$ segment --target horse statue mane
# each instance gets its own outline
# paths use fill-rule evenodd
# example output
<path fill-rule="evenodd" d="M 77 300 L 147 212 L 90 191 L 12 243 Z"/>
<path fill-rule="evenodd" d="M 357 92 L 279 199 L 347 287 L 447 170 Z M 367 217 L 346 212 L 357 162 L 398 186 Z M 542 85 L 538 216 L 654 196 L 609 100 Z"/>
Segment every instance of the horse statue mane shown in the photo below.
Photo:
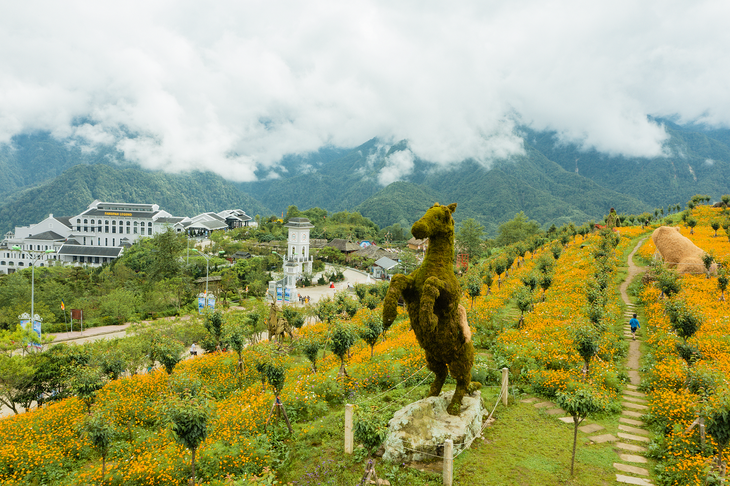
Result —
<path fill-rule="evenodd" d="M 471 370 L 474 359 L 474 350 L 465 310 L 459 303 L 461 295 L 460 285 L 453 271 L 454 237 L 454 222 L 452 215 L 456 208 L 456 202 L 445 207 L 436 203 L 412 226 L 411 233 L 418 239 L 430 239 L 422 264 L 408 276 L 400 274 L 393 275 L 384 303 L 383 318 L 385 329 L 389 328 L 397 316 L 397 307 L 399 296 L 403 298 L 418 342 L 425 352 L 427 367 L 436 375 L 427 396 L 438 396 L 449 373 L 457 382 L 456 391 L 446 411 L 452 415 L 459 415 L 462 398 L 480 387 L 479 383 L 471 382 Z"/>

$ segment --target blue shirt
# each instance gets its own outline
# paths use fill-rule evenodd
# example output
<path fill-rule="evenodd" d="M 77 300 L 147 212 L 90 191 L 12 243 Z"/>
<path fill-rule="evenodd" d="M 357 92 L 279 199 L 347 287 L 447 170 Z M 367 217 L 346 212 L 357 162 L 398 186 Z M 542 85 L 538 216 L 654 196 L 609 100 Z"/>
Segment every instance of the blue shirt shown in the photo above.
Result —
<path fill-rule="evenodd" d="M 639 322 L 636 318 L 632 318 L 629 323 L 631 328 L 640 328 L 640 326 Z"/>

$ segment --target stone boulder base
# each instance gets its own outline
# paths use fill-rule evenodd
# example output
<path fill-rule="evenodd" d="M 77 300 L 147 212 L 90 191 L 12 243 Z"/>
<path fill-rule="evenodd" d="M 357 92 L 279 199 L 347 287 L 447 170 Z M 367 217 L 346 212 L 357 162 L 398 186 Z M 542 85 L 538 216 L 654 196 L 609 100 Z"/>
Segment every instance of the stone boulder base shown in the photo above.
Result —
<path fill-rule="evenodd" d="M 453 439 L 455 455 L 480 434 L 485 411 L 478 392 L 471 396 L 464 396 L 459 416 L 448 415 L 446 409 L 452 398 L 454 391 L 442 393 L 439 397 L 429 397 L 410 404 L 395 413 L 394 417 L 389 422 L 388 431 L 384 444 L 384 460 L 397 463 L 432 460 L 437 456 L 442 457 L 444 440 Z"/>

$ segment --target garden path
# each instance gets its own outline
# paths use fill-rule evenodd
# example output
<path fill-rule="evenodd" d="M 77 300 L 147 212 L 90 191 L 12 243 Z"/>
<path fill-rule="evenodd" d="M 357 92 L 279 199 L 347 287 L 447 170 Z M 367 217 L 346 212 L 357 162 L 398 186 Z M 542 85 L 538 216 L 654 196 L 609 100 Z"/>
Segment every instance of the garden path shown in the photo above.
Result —
<path fill-rule="evenodd" d="M 620 462 L 613 463 L 617 471 L 616 481 L 623 484 L 642 485 L 651 485 L 648 469 L 635 464 L 647 464 L 647 459 L 641 455 L 647 451 L 645 446 L 650 440 L 650 432 L 645 429 L 645 423 L 639 420 L 648 408 L 645 394 L 636 390 L 641 380 L 639 373 L 639 369 L 641 353 L 640 347 L 642 331 L 646 328 L 640 328 L 636 339 L 633 339 L 628 322 L 636 311 L 634 304 L 630 300 L 626 290 L 634 278 L 646 270 L 633 264 L 633 257 L 646 238 L 638 242 L 635 248 L 628 256 L 628 275 L 620 287 L 621 296 L 626 304 L 624 334 L 625 339 L 630 340 L 627 367 L 631 384 L 623 392 L 623 407 L 622 416 L 619 420 L 619 432 L 615 435 L 626 442 L 617 442 L 616 447 L 622 451 L 619 455 Z"/>

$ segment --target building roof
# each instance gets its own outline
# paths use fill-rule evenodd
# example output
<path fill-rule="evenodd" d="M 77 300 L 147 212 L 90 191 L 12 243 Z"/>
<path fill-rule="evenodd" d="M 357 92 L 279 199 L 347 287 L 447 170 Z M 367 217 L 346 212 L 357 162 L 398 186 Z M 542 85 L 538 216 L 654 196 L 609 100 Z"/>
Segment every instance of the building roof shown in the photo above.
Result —
<path fill-rule="evenodd" d="M 230 209 L 226 210 L 216 213 L 221 217 L 225 219 L 237 219 L 243 221 L 241 222 L 250 221 L 252 218 L 243 211 L 244 210 L 239 209 Z"/>
<path fill-rule="evenodd" d="M 412 238 L 408 240 L 407 244 L 410 245 L 420 246 L 424 244 L 428 244 L 428 238 L 422 239 L 418 239 L 414 237 L 412 237 Z"/>
<path fill-rule="evenodd" d="M 207 278 L 208 283 L 209 282 L 217 282 L 222 280 L 222 276 L 211 276 Z M 195 279 L 195 283 L 206 283 L 206 277 L 202 277 L 196 280 Z"/>
<path fill-rule="evenodd" d="M 378 266 L 386 270 L 390 270 L 391 269 L 398 265 L 399 263 L 387 257 L 382 257 L 375 262 L 374 265 Z"/>
<path fill-rule="evenodd" d="M 122 251 L 122 247 L 112 247 L 90 246 L 75 245 L 66 243 L 59 249 L 58 254 L 62 255 L 79 256 L 106 257 L 113 258 L 117 258 Z"/>
<path fill-rule="evenodd" d="M 54 219 L 55 219 L 61 223 L 69 228 L 72 228 L 72 225 L 70 221 L 71 219 L 71 217 L 54 217 Z"/>
<path fill-rule="evenodd" d="M 188 229 L 194 229 L 211 230 L 224 229 L 229 227 L 223 222 L 219 221 L 198 221 L 187 226 Z"/>
<path fill-rule="evenodd" d="M 376 260 L 380 258 L 388 256 L 390 253 L 382 248 L 375 245 L 371 245 L 360 249 L 354 253 L 355 255 Z"/>
<path fill-rule="evenodd" d="M 238 251 L 231 255 L 231 258 L 235 260 L 238 259 L 247 259 L 252 257 L 252 255 L 248 252 L 242 251 Z"/>
<path fill-rule="evenodd" d="M 92 208 L 80 214 L 79 216 L 88 217 L 129 217 L 141 219 L 152 219 L 159 211 L 152 212 L 144 211 L 123 211 L 111 210 Z"/>
<path fill-rule="evenodd" d="M 342 252 L 354 252 L 360 249 L 359 245 L 340 238 L 336 238 L 324 246 L 336 248 Z"/>
<path fill-rule="evenodd" d="M 183 217 L 160 217 L 155 220 L 156 223 L 166 224 L 170 224 L 173 225 L 182 221 L 186 218 Z"/>
<path fill-rule="evenodd" d="M 54 232 L 49 230 L 35 235 L 30 235 L 25 239 L 36 240 L 45 240 L 52 241 L 65 240 L 65 237 Z"/>
<path fill-rule="evenodd" d="M 309 228 L 315 228 L 308 218 L 299 217 L 295 217 L 289 219 L 287 223 L 282 226 L 289 228 L 300 228 L 304 229 Z"/>

